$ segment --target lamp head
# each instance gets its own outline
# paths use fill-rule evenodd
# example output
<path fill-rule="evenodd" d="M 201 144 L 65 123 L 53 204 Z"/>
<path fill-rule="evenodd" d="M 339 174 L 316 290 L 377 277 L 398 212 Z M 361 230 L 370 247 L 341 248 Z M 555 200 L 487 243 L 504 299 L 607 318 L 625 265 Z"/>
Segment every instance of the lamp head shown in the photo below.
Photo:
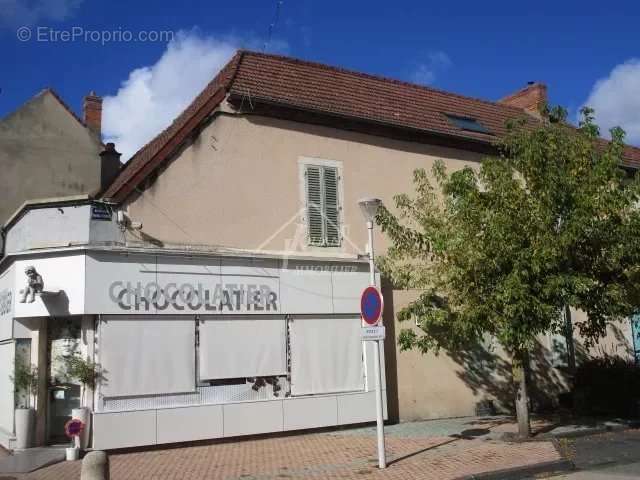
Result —
<path fill-rule="evenodd" d="M 367 222 L 373 222 L 379 208 L 382 204 L 382 200 L 378 198 L 364 198 L 357 201 L 360 207 L 364 217 Z"/>

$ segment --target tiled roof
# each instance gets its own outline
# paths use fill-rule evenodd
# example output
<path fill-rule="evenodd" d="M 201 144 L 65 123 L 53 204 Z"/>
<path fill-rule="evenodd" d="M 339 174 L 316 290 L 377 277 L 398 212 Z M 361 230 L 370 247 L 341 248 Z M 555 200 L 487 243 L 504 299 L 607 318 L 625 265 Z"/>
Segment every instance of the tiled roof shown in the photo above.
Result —
<path fill-rule="evenodd" d="M 505 123 L 509 120 L 523 118 L 530 122 L 537 121 L 520 108 L 463 96 L 432 88 L 282 56 L 245 51 L 239 51 L 194 101 L 168 128 L 135 154 L 119 176 L 105 193 L 105 197 L 122 200 L 179 145 L 193 127 L 224 99 L 227 94 L 245 98 L 249 103 L 260 101 L 316 113 L 361 120 L 451 138 L 491 143 L 506 132 Z M 475 119 L 493 134 L 488 134 L 460 129 L 447 119 L 446 114 Z M 628 166 L 640 168 L 640 148 L 627 147 L 625 156 Z"/>

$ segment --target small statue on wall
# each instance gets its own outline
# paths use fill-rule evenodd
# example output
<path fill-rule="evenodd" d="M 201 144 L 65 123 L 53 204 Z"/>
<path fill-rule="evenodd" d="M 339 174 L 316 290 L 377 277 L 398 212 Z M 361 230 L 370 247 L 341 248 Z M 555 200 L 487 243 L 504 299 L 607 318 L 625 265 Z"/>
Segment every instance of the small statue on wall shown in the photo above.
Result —
<path fill-rule="evenodd" d="M 44 284 L 43 280 L 41 276 L 36 270 L 34 266 L 28 266 L 25 270 L 25 274 L 27 275 L 28 279 L 26 287 L 19 291 L 22 295 L 19 301 L 21 303 L 33 303 L 35 300 L 35 295 L 41 293 L 44 288 Z"/>

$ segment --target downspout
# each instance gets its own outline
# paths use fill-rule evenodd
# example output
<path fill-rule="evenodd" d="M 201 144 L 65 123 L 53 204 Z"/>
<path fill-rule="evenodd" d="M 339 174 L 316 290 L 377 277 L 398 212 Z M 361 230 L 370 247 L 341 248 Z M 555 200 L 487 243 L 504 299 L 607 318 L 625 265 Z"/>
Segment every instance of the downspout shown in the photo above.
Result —
<path fill-rule="evenodd" d="M 4 258 L 5 254 L 6 234 L 7 234 L 5 226 L 0 226 L 0 237 L 2 245 L 1 247 L 0 254 L 0 259 Z"/>

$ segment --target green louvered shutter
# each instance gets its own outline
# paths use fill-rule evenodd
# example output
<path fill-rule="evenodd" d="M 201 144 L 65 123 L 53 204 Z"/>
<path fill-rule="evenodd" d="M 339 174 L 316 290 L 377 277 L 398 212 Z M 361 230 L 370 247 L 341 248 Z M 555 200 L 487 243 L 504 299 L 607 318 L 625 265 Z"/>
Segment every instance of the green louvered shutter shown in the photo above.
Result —
<path fill-rule="evenodd" d="M 313 166 L 307 166 L 305 172 L 306 182 L 308 238 L 309 244 L 319 246 L 324 245 L 324 237 L 322 197 L 322 172 L 321 167 Z"/>
<path fill-rule="evenodd" d="M 305 167 L 308 240 L 310 245 L 319 246 L 340 246 L 341 239 L 340 230 L 340 212 L 338 192 L 338 186 L 339 178 L 337 169 L 333 167 L 328 167 L 309 165 Z"/>
<path fill-rule="evenodd" d="M 340 241 L 339 208 L 338 201 L 338 173 L 336 168 L 328 168 L 323 168 L 324 206 L 325 234 L 325 244 L 328 246 L 340 246 Z"/>

